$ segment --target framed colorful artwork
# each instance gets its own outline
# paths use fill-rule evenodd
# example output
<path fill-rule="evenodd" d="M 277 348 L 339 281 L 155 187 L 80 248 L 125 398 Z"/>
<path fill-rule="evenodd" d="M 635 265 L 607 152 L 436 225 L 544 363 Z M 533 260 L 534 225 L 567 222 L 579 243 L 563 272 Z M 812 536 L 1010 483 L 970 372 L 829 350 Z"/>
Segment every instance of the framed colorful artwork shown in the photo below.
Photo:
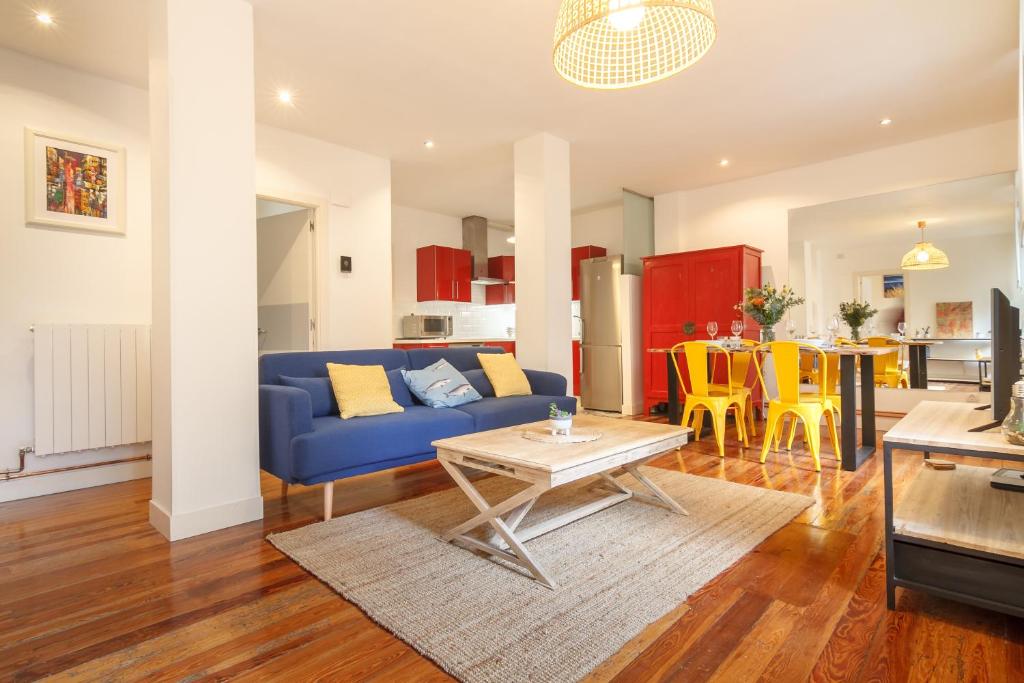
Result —
<path fill-rule="evenodd" d="M 88 141 L 26 128 L 25 134 L 26 154 L 25 182 L 26 192 L 26 223 L 38 225 L 119 234 L 125 234 L 126 159 L 124 147 Z"/>
<path fill-rule="evenodd" d="M 883 298 L 903 298 L 905 293 L 904 278 L 902 274 L 894 275 L 883 275 Z"/>
<path fill-rule="evenodd" d="M 973 302 L 942 302 L 936 303 L 936 336 L 940 338 L 973 338 Z"/>

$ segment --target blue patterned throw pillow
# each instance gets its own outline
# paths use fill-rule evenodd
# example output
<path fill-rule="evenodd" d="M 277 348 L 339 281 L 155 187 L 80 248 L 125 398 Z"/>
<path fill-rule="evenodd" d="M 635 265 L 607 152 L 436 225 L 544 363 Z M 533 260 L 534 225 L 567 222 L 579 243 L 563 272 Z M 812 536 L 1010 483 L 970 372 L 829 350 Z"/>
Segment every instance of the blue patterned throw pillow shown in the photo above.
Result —
<path fill-rule="evenodd" d="M 422 370 L 402 370 L 403 377 L 411 392 L 424 404 L 434 408 L 453 407 L 482 399 L 481 395 L 458 370 L 445 360 L 442 359 Z"/>

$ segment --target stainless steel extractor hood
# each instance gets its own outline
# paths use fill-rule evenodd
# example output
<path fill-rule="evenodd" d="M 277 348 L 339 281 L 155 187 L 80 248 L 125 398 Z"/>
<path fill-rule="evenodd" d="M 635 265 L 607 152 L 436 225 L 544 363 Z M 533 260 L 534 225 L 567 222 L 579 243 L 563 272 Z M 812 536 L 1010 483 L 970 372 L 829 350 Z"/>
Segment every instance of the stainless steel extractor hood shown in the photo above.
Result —
<path fill-rule="evenodd" d="M 463 249 L 470 251 L 472 255 L 473 269 L 472 284 L 505 284 L 505 280 L 489 277 L 488 270 L 488 219 L 478 216 L 469 216 L 462 219 L 463 233 Z"/>

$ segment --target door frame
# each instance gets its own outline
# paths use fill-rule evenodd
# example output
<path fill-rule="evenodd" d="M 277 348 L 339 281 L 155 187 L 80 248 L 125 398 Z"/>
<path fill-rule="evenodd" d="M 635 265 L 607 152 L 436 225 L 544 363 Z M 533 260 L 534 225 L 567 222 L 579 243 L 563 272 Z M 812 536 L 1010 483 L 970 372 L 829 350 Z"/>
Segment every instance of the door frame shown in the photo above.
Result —
<path fill-rule="evenodd" d="M 282 190 L 277 191 L 258 187 L 255 200 L 264 200 L 292 205 L 308 209 L 314 226 L 310 243 L 310 281 L 309 285 L 311 318 L 312 322 L 309 339 L 309 351 L 316 351 L 323 347 L 324 340 L 329 339 L 327 327 L 328 317 L 325 313 L 327 294 L 325 278 L 320 276 L 328 271 L 323 260 L 329 252 L 327 246 L 327 232 L 328 203 L 326 199 L 318 196 Z"/>
<path fill-rule="evenodd" d="M 862 301 L 861 278 L 865 276 L 881 276 L 898 273 L 904 275 L 904 319 L 907 324 L 908 332 L 910 331 L 910 322 L 908 318 L 910 307 L 911 294 L 907 282 L 906 272 L 899 268 L 890 268 L 886 269 L 880 269 L 852 272 L 854 298 Z"/>

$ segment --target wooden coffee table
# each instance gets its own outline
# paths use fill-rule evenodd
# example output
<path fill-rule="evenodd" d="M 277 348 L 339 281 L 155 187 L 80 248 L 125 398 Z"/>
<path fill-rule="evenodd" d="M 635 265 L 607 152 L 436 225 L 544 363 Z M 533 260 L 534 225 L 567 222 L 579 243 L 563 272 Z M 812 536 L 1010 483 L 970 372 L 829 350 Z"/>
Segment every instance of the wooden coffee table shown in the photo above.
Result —
<path fill-rule="evenodd" d="M 603 435 L 598 440 L 582 443 L 549 444 L 523 438 L 523 431 L 545 429 L 547 421 L 482 432 L 434 441 L 439 461 L 478 510 L 478 514 L 446 532 L 441 539 L 475 550 L 479 550 L 526 568 L 541 584 L 553 589 L 558 585 L 524 546 L 525 542 L 616 504 L 632 499 L 661 506 L 684 516 L 687 512 L 639 470 L 640 466 L 658 455 L 686 444 L 693 429 L 669 425 L 584 415 L 574 418 L 573 430 L 597 430 Z M 613 491 L 609 495 L 525 529 L 519 527 L 539 497 L 548 490 L 589 477 L 599 478 Z M 496 504 L 489 503 L 466 476 L 463 470 L 475 470 L 529 482 L 527 488 Z M 646 493 L 631 490 L 616 480 L 615 475 L 624 471 L 630 473 L 647 489 Z M 468 535 L 472 529 L 489 524 L 494 532 L 488 542 Z"/>

